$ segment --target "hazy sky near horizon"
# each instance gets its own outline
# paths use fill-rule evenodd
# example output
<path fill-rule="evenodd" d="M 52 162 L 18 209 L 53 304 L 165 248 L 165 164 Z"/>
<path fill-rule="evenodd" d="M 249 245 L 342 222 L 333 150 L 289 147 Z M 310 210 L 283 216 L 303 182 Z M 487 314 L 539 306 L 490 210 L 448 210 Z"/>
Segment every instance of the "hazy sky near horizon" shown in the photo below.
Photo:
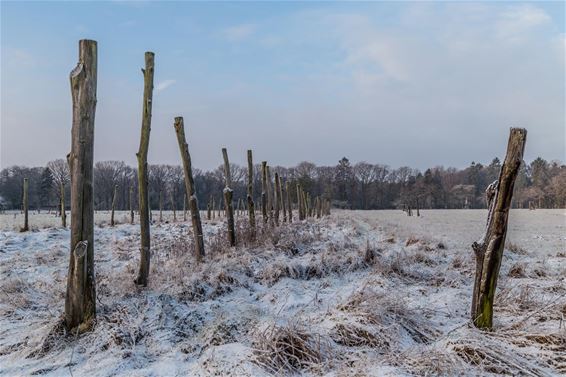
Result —
<path fill-rule="evenodd" d="M 537 157 L 565 160 L 565 39 L 564 2 L 534 3 L 505 2 L 489 3 L 432 2 L 332 3 L 309 2 L 227 3 L 145 2 L 1 2 L 1 91 L 0 168 L 16 164 L 38 166 L 66 155 L 70 148 L 71 108 L 69 73 L 76 64 L 79 38 L 98 40 L 98 97 L 95 131 L 95 160 L 123 160 L 134 166 L 141 125 L 144 51 L 155 51 L 155 90 L 149 163 L 180 164 L 172 118 L 183 115 L 193 164 L 200 169 L 213 169 L 222 163 L 221 147 L 227 147 L 231 161 L 244 165 L 246 149 L 253 149 L 255 161 L 268 160 L 271 165 L 291 166 L 305 160 L 332 166 L 344 155 L 351 160 L 423 168 L 439 165 L 465 167 L 473 161 L 488 162 L 495 156 L 503 157 L 510 125 L 528 128 L 525 160 Z"/>

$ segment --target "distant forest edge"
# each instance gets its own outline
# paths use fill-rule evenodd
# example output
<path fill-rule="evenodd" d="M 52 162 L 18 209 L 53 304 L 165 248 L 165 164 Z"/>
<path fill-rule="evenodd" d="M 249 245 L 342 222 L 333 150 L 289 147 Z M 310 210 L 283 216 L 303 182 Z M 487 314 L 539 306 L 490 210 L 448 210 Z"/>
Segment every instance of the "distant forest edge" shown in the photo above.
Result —
<path fill-rule="evenodd" d="M 489 165 L 472 162 L 470 166 L 464 169 L 437 167 L 421 171 L 407 167 L 392 169 L 385 165 L 360 162 L 353 165 L 344 157 L 334 166 L 318 166 L 309 162 L 302 162 L 291 168 L 276 166 L 271 168 L 272 173 L 278 172 L 284 182 L 289 181 L 292 188 L 297 182 L 313 197 L 320 196 L 331 199 L 333 207 L 351 209 L 393 209 L 407 206 L 430 209 L 486 208 L 484 192 L 488 184 L 497 179 L 501 166 L 500 160 L 495 157 Z M 11 166 L 0 171 L 0 210 L 20 209 L 22 205 L 23 179 L 29 178 L 29 201 L 31 209 L 54 209 L 58 207 L 61 183 L 65 186 L 65 198 L 70 199 L 69 184 L 69 170 L 65 159 L 48 162 L 46 167 Z M 539 157 L 528 164 L 523 162 L 515 186 L 512 208 L 564 208 L 566 204 L 566 165 L 556 161 L 549 162 Z M 134 194 L 133 208 L 137 210 L 137 170 L 120 161 L 101 161 L 94 165 L 94 182 L 95 208 L 99 210 L 111 209 L 114 187 L 117 186 L 116 210 L 129 210 L 129 191 L 131 186 Z M 158 209 L 161 196 L 164 210 L 183 208 L 184 185 L 182 167 L 169 165 L 149 165 L 150 204 L 152 209 Z M 202 209 L 214 199 L 217 209 L 222 201 L 222 191 L 224 187 L 223 167 L 211 171 L 194 170 L 196 193 Z M 247 168 L 231 163 L 235 202 L 246 198 Z M 261 163 L 254 166 L 254 193 L 261 193 Z M 291 190 L 291 196 L 296 203 L 296 190 Z"/>

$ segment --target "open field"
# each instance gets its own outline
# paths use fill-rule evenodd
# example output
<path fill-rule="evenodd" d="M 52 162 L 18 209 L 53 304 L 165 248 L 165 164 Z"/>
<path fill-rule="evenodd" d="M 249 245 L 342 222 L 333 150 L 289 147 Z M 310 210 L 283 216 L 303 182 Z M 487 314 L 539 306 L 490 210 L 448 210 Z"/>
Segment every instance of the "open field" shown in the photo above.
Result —
<path fill-rule="evenodd" d="M 239 218 L 241 245 L 235 248 L 226 247 L 224 219 L 204 222 L 207 256 L 204 264 L 197 265 L 193 259 L 190 222 L 155 223 L 151 230 L 153 255 L 149 286 L 142 290 L 132 283 L 139 261 L 139 225 L 122 224 L 109 228 L 109 212 L 96 213 L 95 259 L 98 301 L 96 328 L 87 334 L 65 336 L 59 322 L 63 313 L 69 248 L 69 230 L 58 228 L 61 219 L 45 214 L 30 216 L 31 232 L 19 234 L 16 230 L 22 215 L 0 214 L 0 376 L 40 375 L 147 376 L 223 375 L 258 376 L 274 374 L 407 376 L 412 375 L 501 375 L 552 376 L 566 373 L 566 214 L 564 210 L 512 210 L 495 305 L 495 329 L 489 334 L 468 326 L 474 266 L 470 244 L 483 234 L 487 210 L 423 210 L 420 217 L 408 217 L 401 211 L 335 211 L 327 219 L 302 221 L 264 232 L 257 242 L 247 240 L 244 217 Z M 121 212 L 115 217 L 122 222 L 127 221 L 127 213 Z"/>

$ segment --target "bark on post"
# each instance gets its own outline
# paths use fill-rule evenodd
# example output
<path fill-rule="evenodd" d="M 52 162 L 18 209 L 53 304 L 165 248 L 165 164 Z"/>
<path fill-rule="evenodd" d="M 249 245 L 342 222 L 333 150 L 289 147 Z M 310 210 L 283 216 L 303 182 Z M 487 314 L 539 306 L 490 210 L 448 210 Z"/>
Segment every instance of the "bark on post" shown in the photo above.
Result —
<path fill-rule="evenodd" d="M 289 181 L 287 181 L 286 184 L 286 193 L 287 199 L 288 217 L 289 223 L 292 223 L 293 219 L 292 221 L 293 214 L 292 216 L 292 206 L 291 193 Z"/>
<path fill-rule="evenodd" d="M 144 87 L 141 134 L 139 149 L 136 155 L 138 162 L 138 189 L 141 245 L 140 252 L 140 263 L 138 275 L 135 281 L 137 285 L 147 286 L 149 274 L 151 254 L 150 239 L 150 213 L 149 202 L 148 179 L 148 166 L 147 159 L 151 126 L 153 88 L 154 74 L 154 52 L 145 52 L 145 69 L 142 69 L 144 77 Z"/>
<path fill-rule="evenodd" d="M 262 161 L 262 184 L 261 203 L 264 226 L 268 223 L 267 200 L 267 161 Z"/>
<path fill-rule="evenodd" d="M 236 246 L 236 238 L 234 217 L 233 204 L 233 191 L 231 188 L 232 185 L 230 168 L 228 156 L 226 148 L 222 148 L 222 152 L 224 161 L 225 185 L 224 192 L 225 209 L 227 218 L 228 238 L 230 246 Z"/>
<path fill-rule="evenodd" d="M 184 130 L 184 122 L 182 117 L 176 117 L 174 123 L 175 130 L 183 164 L 184 178 L 186 192 L 189 198 L 189 207 L 191 215 L 193 234 L 195 241 L 195 256 L 197 261 L 201 262 L 205 255 L 204 240 L 199 208 L 198 207 L 198 201 L 195 192 L 195 188 L 192 170 L 192 165 Z"/>
<path fill-rule="evenodd" d="M 111 212 L 111 226 L 113 226 L 115 225 L 115 221 L 114 217 L 115 213 L 115 205 L 117 193 L 117 190 L 118 186 L 116 185 L 114 186 L 112 203 Z"/>
<path fill-rule="evenodd" d="M 274 194 L 275 192 L 274 198 L 275 204 L 274 202 L 275 211 L 274 215 L 275 223 L 276 226 L 279 226 L 280 208 L 281 194 L 279 190 L 280 186 L 280 178 L 277 172 L 275 174 L 275 185 Z"/>
<path fill-rule="evenodd" d="M 132 224 L 134 223 L 134 219 L 133 200 L 133 187 L 131 186 L 129 186 L 129 200 L 130 218 L 130 224 Z"/>
<path fill-rule="evenodd" d="M 66 228 L 66 217 L 65 198 L 65 189 L 64 184 L 65 183 L 61 182 L 60 187 L 60 197 L 61 201 L 60 202 L 60 207 L 62 226 L 64 228 Z"/>
<path fill-rule="evenodd" d="M 499 179 L 488 186 L 486 193 L 489 210 L 485 234 L 480 241 L 474 242 L 472 246 L 476 259 L 476 271 L 471 310 L 472 320 L 476 327 L 484 329 L 492 328 L 493 321 L 493 303 L 504 247 L 507 229 L 508 215 L 511 203 L 514 185 L 523 157 L 527 131 L 521 128 L 511 128 L 508 143 L 506 156 L 499 174 Z"/>
<path fill-rule="evenodd" d="M 29 208 L 28 199 L 28 188 L 29 184 L 28 182 L 28 178 L 24 178 L 23 181 L 23 201 L 24 221 L 24 225 L 21 229 L 22 232 L 25 232 L 29 230 L 28 215 L 28 206 Z"/>
<path fill-rule="evenodd" d="M 70 254 L 65 305 L 65 326 L 70 330 L 78 326 L 84 330 L 89 328 L 96 314 L 96 301 L 94 273 L 94 245 L 93 240 L 94 218 L 93 183 L 93 154 L 97 80 L 97 42 L 90 40 L 80 40 L 79 45 L 79 61 L 76 67 L 71 71 L 70 78 L 73 108 L 72 113 L 72 131 L 71 152 L 69 158 L 69 162 L 71 181 L 71 217 Z"/>
<path fill-rule="evenodd" d="M 211 220 L 211 215 L 212 217 L 211 212 L 212 208 L 211 204 L 211 200 L 210 198 L 207 204 L 207 219 L 210 220 Z"/>

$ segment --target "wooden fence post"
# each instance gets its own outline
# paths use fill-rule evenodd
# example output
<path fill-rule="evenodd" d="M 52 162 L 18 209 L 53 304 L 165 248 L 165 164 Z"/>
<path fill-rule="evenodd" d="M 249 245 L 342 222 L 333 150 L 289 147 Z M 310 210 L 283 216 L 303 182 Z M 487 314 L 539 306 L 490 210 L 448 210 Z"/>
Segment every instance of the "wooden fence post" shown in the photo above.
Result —
<path fill-rule="evenodd" d="M 486 193 L 489 210 L 485 234 L 481 240 L 472 244 L 476 259 L 476 271 L 471 312 L 472 320 L 476 327 L 484 329 L 491 328 L 493 323 L 493 304 L 506 236 L 508 216 L 511 203 L 514 185 L 523 157 L 527 131 L 521 128 L 511 128 L 506 155 L 499 174 L 499 179 L 488 186 Z"/>
<path fill-rule="evenodd" d="M 130 218 L 130 224 L 132 224 L 134 223 L 134 219 L 133 200 L 133 188 L 130 184 L 129 189 L 129 200 Z"/>
<path fill-rule="evenodd" d="M 97 42 L 90 40 L 80 40 L 79 45 L 79 61 L 76 67 L 71 71 L 70 78 L 73 108 L 72 113 L 72 138 L 69 162 L 71 181 L 71 221 L 70 254 L 65 305 L 65 323 L 68 331 L 78 326 L 84 330 L 89 328 L 96 314 L 96 297 L 95 288 L 93 235 L 94 231 L 93 170 L 93 155 L 97 81 Z"/>
<path fill-rule="evenodd" d="M 189 197 L 189 207 L 191 216 L 193 231 L 193 236 L 195 240 L 195 255 L 197 262 L 201 262 L 205 255 L 204 240 L 202 226 L 195 189 L 192 171 L 192 165 L 184 130 L 184 122 L 182 117 L 175 117 L 174 125 L 183 165 L 185 188 L 186 192 Z"/>
<path fill-rule="evenodd" d="M 114 186 L 112 202 L 111 207 L 111 226 L 113 226 L 115 225 L 115 221 L 114 217 L 115 213 L 115 205 L 117 193 L 117 190 L 118 186 L 116 185 Z"/>
<path fill-rule="evenodd" d="M 292 204 L 291 193 L 290 184 L 288 180 L 286 182 L 286 187 L 287 205 L 288 217 L 289 223 L 292 223 L 293 220 L 292 219 L 293 216 L 292 211 Z"/>
<path fill-rule="evenodd" d="M 268 191 L 267 184 L 267 161 L 262 161 L 262 184 L 261 203 L 264 226 L 268 223 L 267 202 L 267 189 Z"/>
<path fill-rule="evenodd" d="M 143 102 L 141 135 L 139 149 L 136 155 L 138 162 L 138 188 L 140 229 L 141 242 L 140 255 L 140 262 L 138 275 L 134 282 L 139 285 L 147 286 L 149 274 L 151 254 L 150 235 L 150 215 L 148 181 L 148 166 L 147 159 L 151 126 L 152 104 L 154 73 L 154 52 L 145 52 L 145 69 L 141 69 L 144 76 L 144 85 Z"/>
<path fill-rule="evenodd" d="M 224 192 L 225 209 L 227 218 L 228 234 L 228 239 L 231 247 L 236 245 L 236 238 L 234 217 L 233 202 L 233 191 L 231 188 L 232 184 L 231 177 L 230 167 L 226 148 L 222 148 L 223 157 L 224 161 L 225 185 Z"/>
<path fill-rule="evenodd" d="M 66 228 L 66 217 L 65 198 L 65 187 L 63 182 L 61 182 L 60 185 L 60 207 L 62 226 L 64 228 Z"/>
<path fill-rule="evenodd" d="M 252 239 L 255 239 L 256 226 L 255 217 L 255 206 L 253 198 L 253 180 L 254 176 L 253 163 L 252 150 L 247 150 L 248 173 L 247 196 L 248 215 L 249 219 L 249 223 L 251 230 L 251 235 Z"/>
<path fill-rule="evenodd" d="M 28 195 L 28 188 L 29 184 L 28 182 L 28 178 L 24 178 L 23 181 L 23 201 L 24 221 L 24 225 L 20 230 L 21 232 L 25 232 L 29 230 L 29 221 L 28 214 L 29 210 Z"/>
<path fill-rule="evenodd" d="M 274 197 L 275 205 L 274 203 L 275 210 L 274 217 L 276 226 L 279 226 L 280 205 L 281 199 L 281 194 L 279 190 L 280 186 L 280 178 L 277 172 L 275 172 L 274 193 Z"/>

